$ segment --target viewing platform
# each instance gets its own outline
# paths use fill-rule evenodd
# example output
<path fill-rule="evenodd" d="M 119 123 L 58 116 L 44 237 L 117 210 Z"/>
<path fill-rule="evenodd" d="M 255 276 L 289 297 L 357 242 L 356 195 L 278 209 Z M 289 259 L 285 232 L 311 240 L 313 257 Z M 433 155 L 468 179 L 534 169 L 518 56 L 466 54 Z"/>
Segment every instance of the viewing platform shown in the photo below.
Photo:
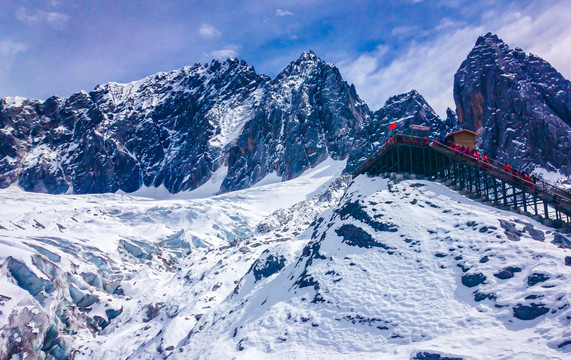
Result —
<path fill-rule="evenodd" d="M 438 180 L 478 199 L 506 209 L 516 210 L 556 228 L 560 228 L 567 232 L 571 231 L 571 193 L 539 179 L 534 182 L 522 178 L 504 170 L 503 164 L 489 157 L 485 163 L 480 156 L 476 157 L 460 152 L 431 138 L 403 135 L 395 135 L 374 154 L 353 171 L 353 177 L 363 174 L 375 176 L 388 176 L 392 173 L 406 173 Z"/>

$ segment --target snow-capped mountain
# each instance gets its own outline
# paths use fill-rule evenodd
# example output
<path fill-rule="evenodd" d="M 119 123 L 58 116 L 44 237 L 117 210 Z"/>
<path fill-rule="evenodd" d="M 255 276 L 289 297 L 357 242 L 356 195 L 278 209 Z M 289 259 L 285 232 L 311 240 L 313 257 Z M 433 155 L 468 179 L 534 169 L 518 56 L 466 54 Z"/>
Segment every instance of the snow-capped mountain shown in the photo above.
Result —
<path fill-rule="evenodd" d="M 544 60 L 532 54 L 527 55 L 519 48 L 511 49 L 494 34 L 489 33 L 478 38 L 475 46 L 456 73 L 454 81 L 454 94 L 460 126 L 480 133 L 479 144 L 486 154 L 503 161 L 509 161 L 516 168 L 530 172 L 535 169 L 537 173 L 544 175 L 548 172 L 559 173 L 565 181 L 571 174 L 571 83 Z"/>
<path fill-rule="evenodd" d="M 571 140 L 564 114 L 569 104 L 561 99 L 568 83 L 542 61 L 509 48 L 494 36 L 482 36 L 456 76 L 457 114 L 448 108 L 446 121 L 439 118 L 416 90 L 391 97 L 381 109 L 372 113 L 335 67 L 307 51 L 273 79 L 257 74 L 246 62 L 230 59 L 159 74 L 128 84 L 108 83 L 66 99 L 53 97 L 44 101 L 5 97 L 0 104 L 0 352 L 1 359 L 266 359 L 270 358 L 455 359 L 565 359 L 571 352 L 571 238 L 521 213 L 502 210 L 464 196 L 438 182 L 393 174 L 387 178 L 347 174 L 381 147 L 389 136 L 387 125 L 397 121 L 397 130 L 407 134 L 411 125 L 428 125 L 436 138 L 462 126 L 480 131 L 483 150 L 517 166 L 540 166 L 546 171 L 568 171 L 562 152 Z M 508 131 L 537 115 L 535 122 L 557 136 L 544 139 L 556 148 L 534 163 L 520 144 L 537 130 Z M 502 146 L 490 133 L 506 128 Z M 514 89 L 530 96 L 513 98 Z"/>
<path fill-rule="evenodd" d="M 5 187 L 16 182 L 27 191 L 54 193 L 99 193 L 121 191 L 132 192 L 142 187 L 164 187 L 171 193 L 196 189 L 216 175 L 224 178 L 219 187 L 220 192 L 247 188 L 272 173 L 284 180 L 294 178 L 327 159 L 342 160 L 349 158 L 348 170 L 352 170 L 377 149 L 388 137 L 383 127 L 390 121 L 399 121 L 405 134 L 410 124 L 425 124 L 442 133 L 447 132 L 443 122 L 416 91 L 391 98 L 383 108 L 373 114 L 357 94 L 354 87 L 346 83 L 335 66 L 322 60 L 310 51 L 291 63 L 274 79 L 258 74 L 244 62 L 230 59 L 222 63 L 215 61 L 208 65 L 199 64 L 167 73 L 162 73 L 128 84 L 109 83 L 97 86 L 91 93 L 79 92 L 66 99 L 54 97 L 44 101 L 5 97 L 0 105 L 0 186 Z"/>
<path fill-rule="evenodd" d="M 411 180 L 396 182 L 386 179 L 360 176 L 354 180 L 337 206 L 322 213 L 311 227 L 297 239 L 307 245 L 295 253 L 288 248 L 277 246 L 261 256 L 240 281 L 234 291 L 218 309 L 203 316 L 172 358 L 219 358 L 223 357 L 258 358 L 265 352 L 273 358 L 342 358 L 353 355 L 358 358 L 417 359 L 487 359 L 499 357 L 513 359 L 561 358 L 571 350 L 571 317 L 569 276 L 571 272 L 570 242 L 568 238 L 528 218 L 495 209 L 467 199 L 437 183 Z"/>
<path fill-rule="evenodd" d="M 215 61 L 208 65 L 199 64 L 168 73 L 161 73 L 130 84 L 110 83 L 98 86 L 91 93 L 79 92 L 67 99 L 51 98 L 46 101 L 28 100 L 16 102 L 9 98 L 3 99 L 0 111 L 1 142 L 0 155 L 0 183 L 4 187 L 15 181 L 25 190 L 52 193 L 96 193 L 122 191 L 131 192 L 143 186 L 157 187 L 162 184 L 173 193 L 198 187 L 208 180 L 215 171 L 223 165 L 226 148 L 253 113 L 262 92 L 261 87 L 270 79 L 259 75 L 243 61 L 229 60 L 222 63 Z"/>
<path fill-rule="evenodd" d="M 222 186 L 223 191 L 246 188 L 260 180 L 273 171 L 284 180 L 299 176 L 302 172 L 315 166 L 329 157 L 338 160 L 344 159 L 355 149 L 353 141 L 356 135 L 370 120 L 370 114 L 367 105 L 356 95 L 355 88 L 344 82 L 336 66 L 323 62 L 311 51 L 303 54 L 297 61 L 291 63 L 273 80 L 269 84 L 265 95 L 252 120 L 247 122 L 234 147 L 230 151 L 228 159 L 229 170 Z"/>

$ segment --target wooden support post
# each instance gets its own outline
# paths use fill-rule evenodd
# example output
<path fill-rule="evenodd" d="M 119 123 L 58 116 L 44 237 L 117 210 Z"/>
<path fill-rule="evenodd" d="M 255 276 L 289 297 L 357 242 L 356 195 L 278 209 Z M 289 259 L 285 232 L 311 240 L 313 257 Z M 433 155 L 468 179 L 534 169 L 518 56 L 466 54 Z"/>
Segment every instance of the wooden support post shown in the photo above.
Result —
<path fill-rule="evenodd" d="M 429 167 L 427 175 L 432 176 L 434 175 L 433 169 L 432 158 L 432 151 L 429 151 L 428 154 L 428 161 Z"/>
<path fill-rule="evenodd" d="M 537 195 L 535 191 L 533 194 L 534 207 L 534 211 L 536 216 L 538 215 L 537 200 Z"/>
<path fill-rule="evenodd" d="M 425 148 L 422 148 L 422 169 L 424 172 L 424 176 L 426 176 L 426 154 Z"/>
<path fill-rule="evenodd" d="M 482 197 L 481 196 L 480 188 L 481 180 L 482 180 L 478 170 L 477 168 L 474 169 L 475 175 L 475 179 L 476 193 L 478 198 Z"/>
<path fill-rule="evenodd" d="M 472 173 L 472 169 L 468 164 L 467 168 L 468 172 L 468 180 L 470 188 L 469 187 L 469 192 L 472 193 L 473 191 L 473 180 Z"/>
<path fill-rule="evenodd" d="M 527 202 L 525 189 L 525 185 L 523 186 L 522 187 L 522 196 L 524 212 L 527 212 Z"/>
<path fill-rule="evenodd" d="M 506 206 L 507 206 L 507 194 L 505 181 L 502 180 L 502 184 L 503 200 L 503 205 Z"/>
<path fill-rule="evenodd" d="M 409 161 L 410 169 L 409 173 L 412 174 L 414 173 L 413 166 L 413 158 L 412 149 L 412 145 L 410 145 L 409 148 Z"/>
<path fill-rule="evenodd" d="M 545 199 L 543 199 L 544 211 L 544 215 L 545 219 L 549 219 L 548 208 L 547 203 Z"/>
<path fill-rule="evenodd" d="M 498 197 L 497 185 L 496 178 L 494 177 L 492 177 L 493 184 L 494 196 L 494 201 L 497 206 L 499 204 Z"/>
<path fill-rule="evenodd" d="M 396 146 L 397 154 L 397 168 L 399 173 L 401 172 L 400 155 L 400 144 Z"/>
<path fill-rule="evenodd" d="M 514 210 L 517 210 L 518 208 L 517 197 L 516 192 L 516 188 L 513 184 L 512 186 L 513 200 L 513 204 Z"/>

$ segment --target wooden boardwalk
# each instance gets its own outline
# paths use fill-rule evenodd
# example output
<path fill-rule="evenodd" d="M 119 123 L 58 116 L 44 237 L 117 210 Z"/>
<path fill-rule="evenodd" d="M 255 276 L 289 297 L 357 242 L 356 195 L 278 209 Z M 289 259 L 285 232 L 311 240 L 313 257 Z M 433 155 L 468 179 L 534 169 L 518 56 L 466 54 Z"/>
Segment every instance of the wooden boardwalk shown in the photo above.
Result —
<path fill-rule="evenodd" d="M 549 225 L 569 231 L 571 227 L 571 193 L 539 179 L 534 183 L 530 181 L 526 181 L 505 171 L 502 164 L 492 159 L 488 159 L 488 163 L 465 154 L 458 152 L 446 145 L 431 139 L 409 136 L 396 135 L 372 156 L 360 165 L 353 173 L 354 177 L 365 173 L 375 176 L 393 173 L 406 173 L 420 175 L 433 179 L 439 179 L 481 199 L 503 207 L 522 211 L 528 215 L 539 217 L 543 220 L 547 220 Z"/>

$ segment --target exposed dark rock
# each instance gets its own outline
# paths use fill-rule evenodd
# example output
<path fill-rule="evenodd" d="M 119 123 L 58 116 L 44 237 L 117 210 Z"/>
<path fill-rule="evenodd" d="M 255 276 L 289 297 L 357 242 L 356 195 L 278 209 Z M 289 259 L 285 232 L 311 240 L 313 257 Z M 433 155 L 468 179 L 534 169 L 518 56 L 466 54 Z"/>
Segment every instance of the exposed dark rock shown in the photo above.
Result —
<path fill-rule="evenodd" d="M 265 250 L 257 261 L 252 265 L 251 270 L 256 280 L 257 281 L 270 276 L 276 273 L 285 267 L 286 258 L 280 255 L 274 255 L 269 252 L 269 250 Z"/>
<path fill-rule="evenodd" d="M 535 240 L 543 242 L 545 239 L 545 235 L 542 230 L 536 229 L 532 226 L 534 225 L 528 224 L 526 226 L 525 224 L 523 231 L 524 231 L 528 232 L 531 237 Z"/>
<path fill-rule="evenodd" d="M 398 227 L 394 224 L 381 222 L 375 219 L 382 217 L 379 215 L 375 215 L 374 218 L 369 215 L 358 202 L 347 202 L 344 206 L 336 211 L 341 217 L 341 219 L 347 219 L 349 216 L 353 218 L 361 221 L 366 224 L 367 224 L 377 231 L 383 231 L 394 232 L 398 231 Z"/>
<path fill-rule="evenodd" d="M 502 162 L 508 162 L 519 170 L 529 172 L 536 168 L 544 168 L 550 171 L 558 171 L 567 176 L 571 175 L 571 141 L 569 135 L 571 128 L 571 83 L 545 61 L 531 54 L 527 55 L 520 49 L 511 49 L 495 35 L 489 33 L 478 38 L 475 46 L 461 65 L 454 78 L 454 95 L 460 127 L 476 131 L 482 135 L 477 138 L 478 146 L 488 155 Z"/>
<path fill-rule="evenodd" d="M 435 353 L 423 351 L 424 352 L 419 352 L 415 354 L 412 358 L 412 360 L 463 360 L 462 358 L 458 357 L 451 357 L 447 355 L 443 355 Z"/>
<path fill-rule="evenodd" d="M 569 249 L 571 249 L 571 240 L 570 240 L 566 237 L 563 235 L 559 233 L 554 233 L 554 240 L 551 242 L 556 245 L 560 248 Z"/>
<path fill-rule="evenodd" d="M 343 238 L 342 242 L 347 244 L 347 245 L 367 248 L 378 247 L 388 250 L 392 248 L 382 243 L 377 241 L 368 233 L 362 229 L 352 224 L 344 224 L 339 228 L 334 231 Z"/>
<path fill-rule="evenodd" d="M 504 230 L 505 235 L 507 236 L 509 240 L 514 241 L 520 241 L 520 238 L 522 234 L 521 232 L 517 230 L 515 224 L 511 222 L 501 219 L 499 219 L 500 225 Z"/>
<path fill-rule="evenodd" d="M 536 283 L 544 282 L 550 279 L 550 278 L 548 275 L 540 273 L 534 273 L 528 277 L 528 281 L 527 282 L 529 286 L 532 286 L 538 284 Z"/>
<path fill-rule="evenodd" d="M 515 267 L 511 267 L 511 266 L 505 268 L 499 272 L 493 275 L 496 277 L 500 279 L 505 280 L 514 277 L 514 273 L 519 272 L 521 272 L 521 268 Z"/>
<path fill-rule="evenodd" d="M 529 305 L 516 304 L 513 308 L 514 317 L 515 317 L 521 320 L 532 320 L 544 314 L 548 313 L 549 309 L 543 304 L 537 304 L 533 303 Z"/>
<path fill-rule="evenodd" d="M 478 273 L 474 274 L 467 274 L 462 276 L 462 284 L 466 286 L 471 288 L 483 283 L 486 279 L 486 277 L 481 273 Z"/>
<path fill-rule="evenodd" d="M 565 265 L 567 266 L 571 266 L 571 256 L 566 256 L 565 259 Z"/>
<path fill-rule="evenodd" d="M 482 293 L 478 291 L 474 292 L 474 299 L 476 302 L 480 302 L 487 299 L 492 300 L 496 300 L 497 298 L 497 296 L 493 294 L 483 293 Z"/>
<path fill-rule="evenodd" d="M 164 306 L 164 303 L 160 303 L 152 304 L 148 304 L 143 307 L 143 309 L 145 312 L 143 319 L 144 322 L 148 322 L 157 317 L 160 311 Z"/>

